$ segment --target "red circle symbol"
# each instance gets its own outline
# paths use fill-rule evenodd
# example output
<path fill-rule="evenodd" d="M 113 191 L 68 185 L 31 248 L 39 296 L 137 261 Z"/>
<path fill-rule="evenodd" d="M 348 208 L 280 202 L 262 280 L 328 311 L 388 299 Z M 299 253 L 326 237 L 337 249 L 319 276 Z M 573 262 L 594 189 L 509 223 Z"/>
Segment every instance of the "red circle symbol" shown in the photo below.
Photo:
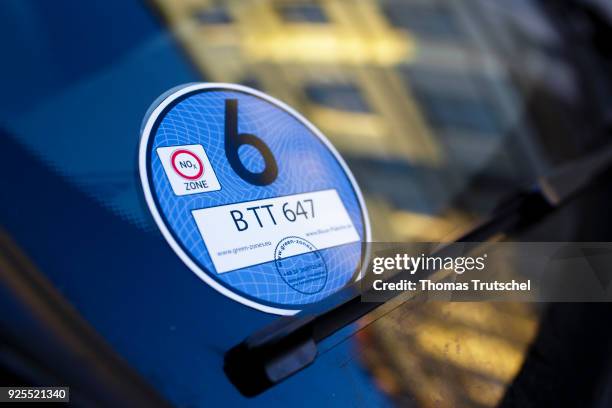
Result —
<path fill-rule="evenodd" d="M 174 152 L 171 157 L 171 163 L 173 168 L 178 175 L 184 178 L 189 180 L 193 180 L 197 179 L 201 177 L 204 171 L 204 167 L 201 161 L 198 156 L 194 153 L 185 149 L 181 149 Z M 194 175 L 189 175 L 182 172 L 177 166 L 175 160 L 179 154 L 186 154 L 193 158 L 197 163 L 198 168 L 197 169 L 197 173 Z"/>

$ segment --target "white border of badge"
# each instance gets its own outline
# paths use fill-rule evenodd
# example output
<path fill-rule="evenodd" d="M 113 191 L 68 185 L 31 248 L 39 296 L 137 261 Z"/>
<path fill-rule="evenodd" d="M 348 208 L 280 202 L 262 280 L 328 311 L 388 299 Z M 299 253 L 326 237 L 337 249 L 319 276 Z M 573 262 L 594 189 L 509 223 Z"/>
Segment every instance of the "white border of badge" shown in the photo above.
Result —
<path fill-rule="evenodd" d="M 178 98 L 190 92 L 212 88 L 238 91 L 258 97 L 284 110 L 296 118 L 324 143 L 341 165 L 353 188 L 356 193 L 362 213 L 365 233 L 365 242 L 371 241 L 371 235 L 370 224 L 367 209 L 360 189 L 350 170 L 340 155 L 327 138 L 312 124 L 305 118 L 286 104 L 268 95 L 254 89 L 241 85 L 225 83 L 195 83 L 176 87 L 167 92 L 155 101 L 144 119 L 144 125 L 141 130 L 141 137 L 139 149 L 139 171 L 146 201 L 156 223 L 169 245 L 189 269 L 210 286 L 222 294 L 242 304 L 267 313 L 282 315 L 295 315 L 299 310 L 278 308 L 258 303 L 233 292 L 215 280 L 202 270 L 181 247 L 175 240 L 162 218 L 155 204 L 150 187 L 147 172 L 147 148 L 152 129 L 159 116 L 169 104 Z M 363 275 L 363 267 L 355 280 L 360 280 Z"/>

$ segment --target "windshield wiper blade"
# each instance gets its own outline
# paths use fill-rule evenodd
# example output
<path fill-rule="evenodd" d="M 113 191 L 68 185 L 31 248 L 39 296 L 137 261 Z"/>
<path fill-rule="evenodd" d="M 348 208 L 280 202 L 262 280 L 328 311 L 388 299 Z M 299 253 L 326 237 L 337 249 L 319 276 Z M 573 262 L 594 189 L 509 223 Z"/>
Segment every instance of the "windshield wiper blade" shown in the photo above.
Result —
<path fill-rule="evenodd" d="M 318 353 L 317 344 L 328 337 L 389 301 L 363 302 L 359 283 L 355 283 L 329 298 L 306 309 L 295 316 L 281 318 L 272 324 L 248 337 L 225 354 L 224 371 L 229 379 L 244 396 L 255 396 L 306 367 L 316 359 Z M 551 175 L 539 178 L 532 189 L 518 194 L 498 207 L 488 219 L 454 242 L 484 242 L 498 234 L 511 232 L 533 224 L 588 186 L 594 178 L 607 169 L 612 162 L 612 146 L 572 162 L 555 170 Z M 407 271 L 398 273 L 392 280 L 405 278 Z M 433 254 L 439 255 L 443 248 Z"/>

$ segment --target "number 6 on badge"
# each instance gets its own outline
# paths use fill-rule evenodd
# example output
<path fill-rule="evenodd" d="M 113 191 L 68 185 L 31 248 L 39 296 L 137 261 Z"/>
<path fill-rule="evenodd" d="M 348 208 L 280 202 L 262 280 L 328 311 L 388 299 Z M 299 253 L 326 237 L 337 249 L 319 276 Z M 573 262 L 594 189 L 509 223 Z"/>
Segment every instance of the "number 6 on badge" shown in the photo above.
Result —
<path fill-rule="evenodd" d="M 227 99 L 225 102 L 225 153 L 228 161 L 235 172 L 244 180 L 254 185 L 263 186 L 270 184 L 275 180 L 278 174 L 278 169 L 277 164 L 272 153 L 266 144 L 259 138 L 253 134 L 243 133 L 238 133 L 238 99 Z M 257 149 L 263 157 L 265 163 L 265 167 L 263 171 L 259 173 L 255 173 L 248 170 L 242 163 L 238 154 L 238 149 L 244 145 L 250 145 Z"/>

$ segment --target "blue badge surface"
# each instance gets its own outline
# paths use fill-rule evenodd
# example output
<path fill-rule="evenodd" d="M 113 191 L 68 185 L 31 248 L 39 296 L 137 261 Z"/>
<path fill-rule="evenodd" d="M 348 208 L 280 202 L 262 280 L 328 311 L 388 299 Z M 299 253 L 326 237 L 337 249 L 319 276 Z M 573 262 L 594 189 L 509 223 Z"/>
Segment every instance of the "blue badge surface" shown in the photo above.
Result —
<path fill-rule="evenodd" d="M 303 117 L 283 103 L 258 91 L 243 86 L 228 84 L 190 84 L 173 90 L 163 96 L 152 106 L 143 126 L 139 157 L 140 174 L 147 203 L 157 224 L 172 248 L 188 267 L 203 280 L 223 294 L 246 305 L 271 313 L 292 314 L 311 303 L 319 301 L 359 278 L 363 242 L 369 240 L 369 222 L 361 193 L 345 163 L 327 139 Z"/>

